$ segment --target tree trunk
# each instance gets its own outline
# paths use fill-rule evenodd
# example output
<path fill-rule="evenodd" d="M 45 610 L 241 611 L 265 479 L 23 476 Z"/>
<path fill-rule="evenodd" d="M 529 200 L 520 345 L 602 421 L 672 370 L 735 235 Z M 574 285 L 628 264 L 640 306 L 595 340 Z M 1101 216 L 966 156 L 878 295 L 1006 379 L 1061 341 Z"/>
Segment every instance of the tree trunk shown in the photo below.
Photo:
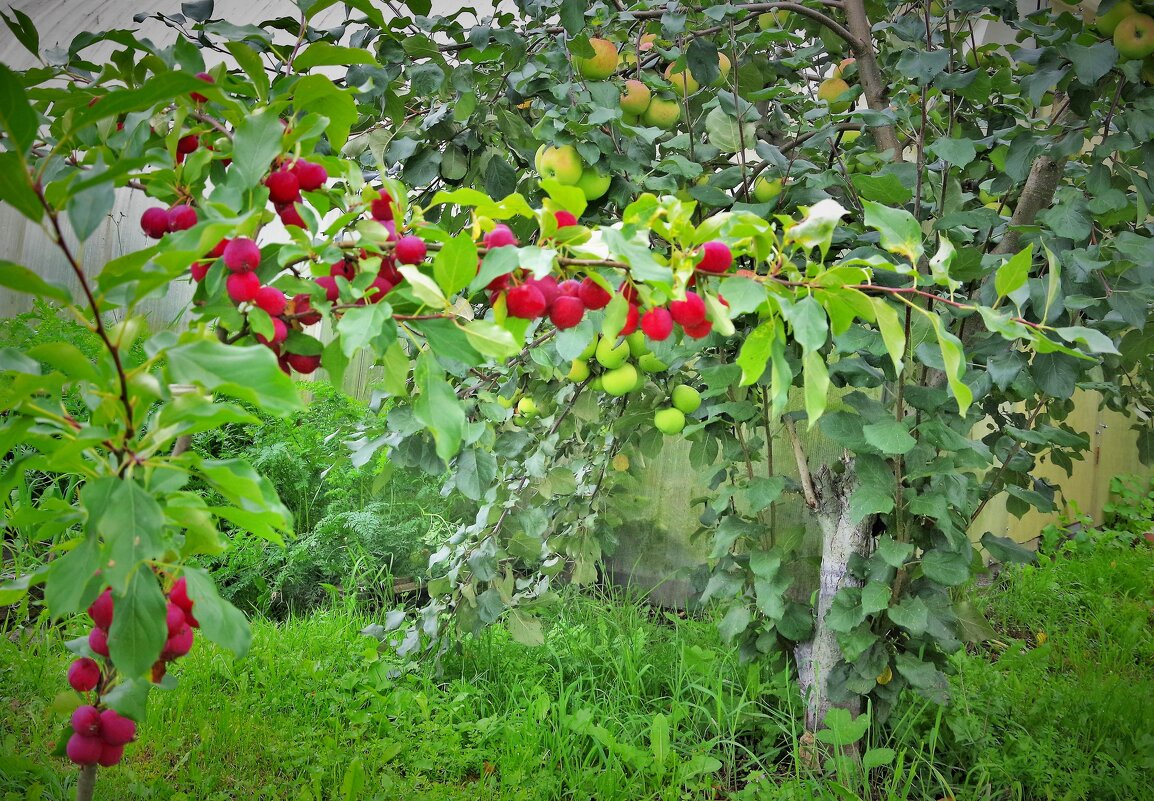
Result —
<path fill-rule="evenodd" d="M 77 787 L 76 797 L 76 801 L 91 801 L 94 797 L 94 792 L 97 773 L 97 765 L 85 765 L 80 769 Z"/>
<path fill-rule="evenodd" d="M 845 460 L 845 470 L 839 475 L 824 466 L 814 477 L 814 515 L 821 530 L 823 540 L 814 634 L 812 640 L 796 645 L 795 652 L 800 685 L 806 700 L 806 731 L 811 735 L 820 728 L 829 709 L 835 705 L 846 709 L 855 715 L 861 711 L 858 700 L 836 704 L 831 700 L 828 685 L 830 674 L 841 658 L 836 633 L 830 630 L 825 620 L 837 591 L 843 587 L 861 585 L 848 571 L 849 558 L 855 553 L 865 554 L 871 533 L 873 515 L 855 523 L 851 516 L 849 500 L 857 485 L 853 460 Z"/>

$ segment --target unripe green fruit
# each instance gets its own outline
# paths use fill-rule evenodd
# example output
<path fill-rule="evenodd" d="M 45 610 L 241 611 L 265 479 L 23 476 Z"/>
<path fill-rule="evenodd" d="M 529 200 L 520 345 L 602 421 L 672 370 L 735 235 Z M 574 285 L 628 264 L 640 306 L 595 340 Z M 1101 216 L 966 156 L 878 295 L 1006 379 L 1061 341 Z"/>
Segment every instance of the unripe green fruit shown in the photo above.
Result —
<path fill-rule="evenodd" d="M 597 362 L 607 369 L 611 370 L 621 367 L 626 361 L 630 353 L 628 342 L 624 341 L 615 346 L 612 338 L 602 337 L 597 344 L 595 353 Z"/>
<path fill-rule="evenodd" d="M 684 429 L 686 421 L 684 413 L 675 408 L 664 408 L 657 411 L 654 416 L 654 426 L 665 435 L 674 435 L 679 433 Z"/>
<path fill-rule="evenodd" d="M 507 409 L 512 408 L 513 404 L 512 399 L 504 396 L 498 396 L 497 399 L 498 404 Z"/>
<path fill-rule="evenodd" d="M 668 369 L 668 365 L 663 362 L 651 353 L 646 353 L 639 357 L 637 363 L 639 368 L 647 373 L 656 373 L 663 372 Z"/>
<path fill-rule="evenodd" d="M 622 396 L 634 389 L 638 378 L 638 372 L 632 364 L 625 364 L 609 371 L 602 376 L 603 390 L 608 394 L 615 397 Z"/>
<path fill-rule="evenodd" d="M 517 405 L 517 413 L 527 418 L 537 416 L 539 410 L 533 398 L 526 396 L 521 398 Z"/>
<path fill-rule="evenodd" d="M 650 351 L 646 343 L 644 335 L 640 330 L 627 336 L 626 341 L 631 356 L 637 358 Z"/>
<path fill-rule="evenodd" d="M 674 407 L 682 412 L 686 414 L 690 414 L 697 410 L 701 405 L 701 397 L 699 392 L 694 388 L 687 385 L 678 385 L 672 390 L 671 399 Z"/>
<path fill-rule="evenodd" d="M 590 376 L 590 369 L 587 362 L 579 359 L 573 361 L 571 368 L 567 375 L 568 380 L 578 383 L 584 381 Z"/>
<path fill-rule="evenodd" d="M 781 194 L 783 187 L 783 181 L 779 178 L 769 180 L 762 176 L 759 176 L 754 183 L 753 194 L 756 201 L 760 203 L 768 203 L 773 201 Z"/>
<path fill-rule="evenodd" d="M 599 339 L 595 334 L 593 337 L 577 358 L 582 361 L 586 361 L 594 356 L 595 351 L 598 345 Z"/>

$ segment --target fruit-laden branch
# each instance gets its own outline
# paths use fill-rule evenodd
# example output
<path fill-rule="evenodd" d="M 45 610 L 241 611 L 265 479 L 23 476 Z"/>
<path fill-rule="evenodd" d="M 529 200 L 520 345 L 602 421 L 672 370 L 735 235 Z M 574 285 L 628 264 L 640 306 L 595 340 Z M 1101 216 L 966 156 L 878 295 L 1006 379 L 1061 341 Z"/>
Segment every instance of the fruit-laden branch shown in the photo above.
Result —
<path fill-rule="evenodd" d="M 866 12 L 864 0 L 844 0 L 844 8 L 849 29 L 853 35 L 848 40 L 854 51 L 859 77 L 867 105 L 872 111 L 883 112 L 887 110 L 889 103 L 886 80 L 877 61 L 872 39 L 872 27 Z M 894 126 L 890 124 L 871 128 L 880 153 L 890 153 L 895 161 L 903 160 L 902 150 Z"/>

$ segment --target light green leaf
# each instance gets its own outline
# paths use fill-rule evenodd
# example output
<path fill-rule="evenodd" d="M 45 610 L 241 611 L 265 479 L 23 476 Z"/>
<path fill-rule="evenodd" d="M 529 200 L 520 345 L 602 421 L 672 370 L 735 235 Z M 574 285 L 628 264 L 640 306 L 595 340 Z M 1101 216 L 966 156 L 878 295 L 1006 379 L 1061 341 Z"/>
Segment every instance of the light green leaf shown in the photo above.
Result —
<path fill-rule="evenodd" d="M 364 64 L 376 65 L 378 63 L 375 57 L 365 49 L 340 46 L 322 40 L 312 44 L 297 55 L 291 64 L 296 71 L 306 71 L 317 66 L 326 66 Z"/>
<path fill-rule="evenodd" d="M 271 161 L 282 152 L 282 141 L 284 130 L 278 115 L 267 107 L 245 116 L 237 128 L 233 141 L 233 161 L 229 169 L 231 174 L 237 174 L 241 180 L 240 188 L 247 189 L 255 186 L 261 182 L 269 170 Z"/>
<path fill-rule="evenodd" d="M 322 75 L 309 75 L 299 79 L 294 87 L 294 105 L 298 111 L 306 111 L 318 113 L 328 118 L 329 122 L 326 130 L 330 143 L 334 150 L 339 150 L 347 140 L 351 127 L 357 118 L 356 104 L 351 91 L 338 88 L 329 77 Z M 261 169 L 267 169 L 266 163 Z"/>
<path fill-rule="evenodd" d="M 346 311 L 341 317 L 336 326 L 343 354 L 350 359 L 356 354 L 366 348 L 370 348 L 374 358 L 380 355 L 396 340 L 397 328 L 392 319 L 392 310 L 388 303 L 382 302 L 352 308 Z"/>
<path fill-rule="evenodd" d="M 182 572 L 186 579 L 188 596 L 193 602 L 193 613 L 200 625 L 201 632 L 210 640 L 232 651 L 237 658 L 243 658 L 248 652 L 251 642 L 251 632 L 247 618 L 234 606 L 220 596 L 213 581 L 204 569 L 186 566 Z"/>
<path fill-rule="evenodd" d="M 415 417 L 429 430 L 434 439 L 438 456 L 447 463 L 459 452 L 467 420 L 465 413 L 451 386 L 444 380 L 442 371 L 432 355 L 426 351 L 418 358 L 414 372 L 414 380 L 421 393 L 413 403 Z"/>
<path fill-rule="evenodd" d="M 879 231 L 881 246 L 891 253 L 905 257 L 910 265 L 895 265 L 901 272 L 911 270 L 924 253 L 921 227 L 916 218 L 906 210 L 890 208 L 871 201 L 862 201 L 865 212 L 864 221 L 866 225 Z"/>
<path fill-rule="evenodd" d="M 771 353 L 771 346 L 777 334 L 775 319 L 770 319 L 758 325 L 745 339 L 735 362 L 742 370 L 741 386 L 749 386 L 758 380 L 764 372 Z"/>
<path fill-rule="evenodd" d="M 25 293 L 48 299 L 56 300 L 69 305 L 72 301 L 71 295 L 65 287 L 47 282 L 37 274 L 28 268 L 16 263 L 0 259 L 0 285 L 13 291 Z"/>
<path fill-rule="evenodd" d="M 831 707 L 826 714 L 823 724 L 825 728 L 819 730 L 814 734 L 818 740 L 836 747 L 844 747 L 856 742 L 862 738 L 868 730 L 870 723 L 870 713 L 859 714 L 855 719 L 848 710 L 838 707 Z"/>
<path fill-rule="evenodd" d="M 510 612 L 508 623 L 509 634 L 517 642 L 532 647 L 538 647 L 544 645 L 545 639 L 541 621 L 536 617 L 518 609 L 514 609 Z"/>
<path fill-rule="evenodd" d="M 808 427 L 811 428 L 820 418 L 826 407 L 830 382 L 828 371 L 823 356 L 817 351 L 810 351 L 803 356 L 803 372 L 805 407 L 808 418 Z"/>
<path fill-rule="evenodd" d="M 416 266 L 402 265 L 397 268 L 406 279 L 414 296 L 423 303 L 436 309 L 444 309 L 450 305 L 437 283 L 432 279 L 421 272 Z"/>
<path fill-rule="evenodd" d="M 166 548 L 162 535 L 164 523 L 163 513 L 157 501 L 134 480 L 119 480 L 109 499 L 108 503 L 95 524 L 105 542 L 105 562 L 103 572 L 105 582 L 113 588 L 114 593 L 122 593 L 128 588 L 131 575 L 142 568 L 141 563 L 161 556 Z"/>
<path fill-rule="evenodd" d="M 959 413 L 964 415 L 973 401 L 973 395 L 970 389 L 962 380 L 966 366 L 961 342 L 958 338 L 944 328 L 941 318 L 932 315 L 931 320 L 935 328 L 949 386 L 959 406 Z"/>
<path fill-rule="evenodd" d="M 904 326 L 896 310 L 885 299 L 875 296 L 871 301 L 874 308 L 877 325 L 888 353 L 894 365 L 895 372 L 900 374 L 903 366 L 903 359 L 906 347 L 906 339 Z"/>
<path fill-rule="evenodd" d="M 465 334 L 470 344 L 481 354 L 500 360 L 507 359 L 517 354 L 521 347 L 511 332 L 491 321 L 481 320 L 467 322 L 464 327 Z"/>
<path fill-rule="evenodd" d="M 862 430 L 867 442 L 883 453 L 889 455 L 903 455 L 909 452 L 917 444 L 917 440 L 910 435 L 906 425 L 893 419 L 864 426 Z"/>
<path fill-rule="evenodd" d="M 1008 296 L 1025 285 L 1028 279 L 1032 261 L 1032 244 L 1013 256 L 998 268 L 995 277 L 994 285 L 999 298 Z"/>
<path fill-rule="evenodd" d="M 445 243 L 434 259 L 433 270 L 436 281 L 447 297 L 455 294 L 469 285 L 477 273 L 478 261 L 476 244 L 468 232 L 463 232 Z"/>
<path fill-rule="evenodd" d="M 808 252 L 815 247 L 819 248 L 823 261 L 831 244 L 834 231 L 840 220 L 848 211 L 836 201 L 831 199 L 824 199 L 804 210 L 805 216 L 802 221 L 785 230 L 783 235 L 785 244 L 799 245 Z"/>
<path fill-rule="evenodd" d="M 167 351 L 167 370 L 169 383 L 198 385 L 211 392 L 217 392 L 249 402 L 273 414 L 282 414 L 304 408 L 291 378 L 281 370 L 275 357 L 269 349 L 260 345 L 246 346 L 224 344 L 214 338 L 197 340 L 191 343 L 176 346 Z"/>
<path fill-rule="evenodd" d="M 267 102 L 270 86 L 268 76 L 258 54 L 253 48 L 243 41 L 227 41 L 225 46 L 252 82 L 260 102 Z"/>

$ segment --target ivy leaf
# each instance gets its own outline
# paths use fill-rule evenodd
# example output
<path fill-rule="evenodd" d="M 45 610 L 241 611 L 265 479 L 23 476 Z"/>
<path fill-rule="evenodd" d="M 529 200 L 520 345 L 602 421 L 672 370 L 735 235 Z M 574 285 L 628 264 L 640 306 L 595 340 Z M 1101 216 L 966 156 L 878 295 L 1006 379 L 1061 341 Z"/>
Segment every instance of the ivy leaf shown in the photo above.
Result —
<path fill-rule="evenodd" d="M 875 552 L 886 564 L 895 569 L 900 568 L 914 551 L 914 544 L 898 542 L 886 534 L 879 538 Z"/>
<path fill-rule="evenodd" d="M 887 611 L 888 617 L 897 625 L 905 629 L 913 636 L 920 636 L 925 632 L 929 619 L 929 611 L 924 601 L 918 597 L 904 597 L 900 603 L 895 606 L 890 606 Z"/>
<path fill-rule="evenodd" d="M 1080 197 L 1066 197 L 1056 205 L 1041 213 L 1040 220 L 1058 236 L 1080 242 L 1087 240 L 1093 231 L 1093 218 L 1089 211 L 1085 199 Z"/>
<path fill-rule="evenodd" d="M 758 477 L 750 481 L 743 491 L 752 512 L 757 513 L 767 508 L 778 500 L 784 490 L 785 480 L 784 476 Z"/>

